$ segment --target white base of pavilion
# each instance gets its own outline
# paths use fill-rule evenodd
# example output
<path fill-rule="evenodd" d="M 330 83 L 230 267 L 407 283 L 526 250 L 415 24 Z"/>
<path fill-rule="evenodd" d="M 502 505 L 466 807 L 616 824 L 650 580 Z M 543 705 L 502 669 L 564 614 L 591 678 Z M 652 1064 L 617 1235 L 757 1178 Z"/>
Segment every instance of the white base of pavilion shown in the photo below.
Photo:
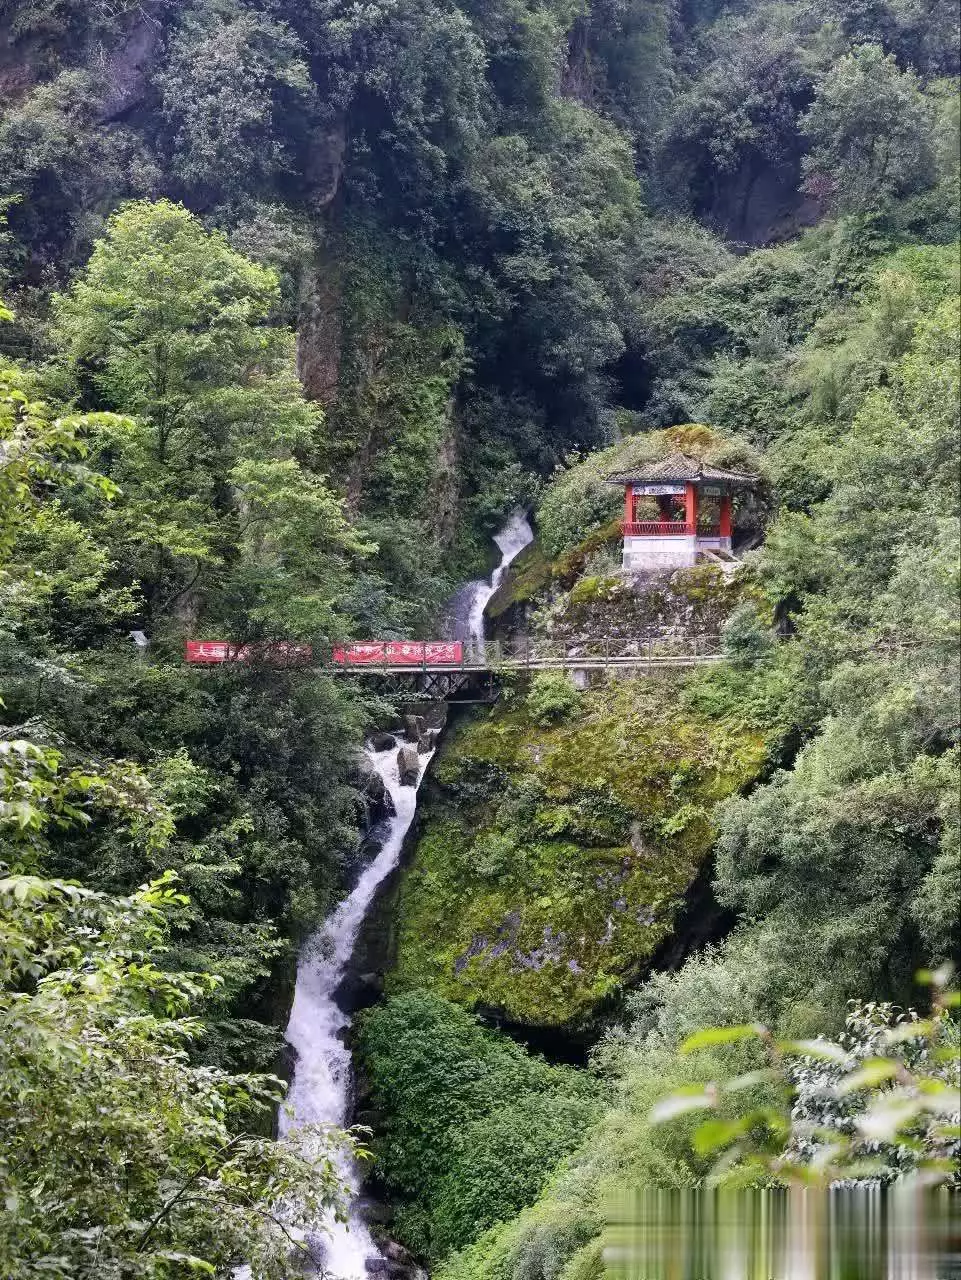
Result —
<path fill-rule="evenodd" d="M 731 553 L 731 541 L 730 537 L 708 536 L 667 535 L 663 536 L 624 537 L 622 566 L 625 571 L 649 571 L 666 570 L 695 566 L 699 552 Z"/>

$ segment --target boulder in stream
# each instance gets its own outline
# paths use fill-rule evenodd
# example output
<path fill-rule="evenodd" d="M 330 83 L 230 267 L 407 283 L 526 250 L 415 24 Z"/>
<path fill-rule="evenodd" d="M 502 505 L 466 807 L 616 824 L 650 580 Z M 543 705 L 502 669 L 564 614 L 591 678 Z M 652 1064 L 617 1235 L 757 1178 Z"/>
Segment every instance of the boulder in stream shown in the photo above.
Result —
<path fill-rule="evenodd" d="M 369 739 L 371 749 L 376 752 L 379 752 L 393 749 L 397 745 L 397 741 L 393 733 L 379 731 L 372 734 Z"/>
<path fill-rule="evenodd" d="M 395 812 L 393 801 L 383 779 L 366 756 L 362 755 L 357 758 L 355 769 L 355 776 L 365 804 L 368 825 L 373 825 L 387 818 L 394 816 Z"/>
<path fill-rule="evenodd" d="M 397 758 L 399 780 L 402 786 L 416 786 L 420 773 L 420 763 L 417 745 L 405 744 L 398 749 Z"/>
<path fill-rule="evenodd" d="M 423 734 L 425 725 L 424 718 L 418 715 L 407 714 L 402 717 L 403 732 L 410 742 L 417 742 Z"/>

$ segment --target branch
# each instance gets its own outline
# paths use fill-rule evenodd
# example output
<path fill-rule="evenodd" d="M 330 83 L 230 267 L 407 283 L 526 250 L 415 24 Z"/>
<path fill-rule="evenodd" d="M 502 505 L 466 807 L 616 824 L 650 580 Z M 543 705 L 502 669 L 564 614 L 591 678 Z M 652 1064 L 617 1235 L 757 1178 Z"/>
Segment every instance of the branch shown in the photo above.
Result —
<path fill-rule="evenodd" d="M 174 602 L 191 590 L 198 580 L 201 574 L 203 566 L 203 561 L 198 558 L 196 561 L 196 570 L 192 579 L 184 586 L 166 599 L 160 607 L 164 610 L 168 609 Z"/>
<path fill-rule="evenodd" d="M 231 1149 L 240 1139 L 240 1135 L 236 1135 L 206 1159 L 190 1176 L 180 1187 L 177 1191 L 161 1208 L 155 1216 L 148 1224 L 135 1246 L 135 1252 L 142 1252 L 147 1242 L 157 1226 L 183 1196 L 189 1187 L 205 1172 L 209 1169 L 211 1162 Z"/>

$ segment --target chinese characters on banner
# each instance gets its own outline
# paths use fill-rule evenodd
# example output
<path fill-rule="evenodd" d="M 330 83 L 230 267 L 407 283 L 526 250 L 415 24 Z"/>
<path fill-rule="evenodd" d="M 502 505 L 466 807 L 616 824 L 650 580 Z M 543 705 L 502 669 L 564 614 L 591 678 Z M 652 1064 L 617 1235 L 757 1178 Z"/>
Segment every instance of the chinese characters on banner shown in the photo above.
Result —
<path fill-rule="evenodd" d="M 463 655 L 463 645 L 459 642 L 373 642 L 362 644 L 356 644 L 333 650 L 333 661 L 340 665 L 362 666 L 366 665 L 391 666 L 418 665 L 426 663 L 433 665 L 455 665 L 461 663 Z"/>
<path fill-rule="evenodd" d="M 246 661 L 252 658 L 284 665 L 307 662 L 312 658 L 312 646 L 287 642 L 237 646 L 224 641 L 187 641 L 186 646 L 186 662 L 194 664 L 216 664 L 231 661 Z"/>
<path fill-rule="evenodd" d="M 460 664 L 464 656 L 461 642 L 427 642 L 397 641 L 361 643 L 337 648 L 333 651 L 332 660 L 336 665 L 353 666 L 370 666 L 455 665 Z M 188 641 L 186 645 L 186 662 L 193 664 L 216 664 L 233 661 L 245 661 L 253 658 L 285 665 L 308 662 L 313 658 L 311 646 L 284 642 L 251 646 L 238 646 L 225 641 Z"/>

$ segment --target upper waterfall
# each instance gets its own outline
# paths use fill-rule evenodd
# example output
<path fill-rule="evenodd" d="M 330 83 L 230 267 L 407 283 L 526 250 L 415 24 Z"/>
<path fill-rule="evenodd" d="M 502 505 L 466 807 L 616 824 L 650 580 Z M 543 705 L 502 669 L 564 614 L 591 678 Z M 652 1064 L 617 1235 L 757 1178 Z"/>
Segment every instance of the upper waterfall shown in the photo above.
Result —
<path fill-rule="evenodd" d="M 507 522 L 494 539 L 501 553 L 501 560 L 489 580 L 479 580 L 469 584 L 469 590 L 465 632 L 462 638 L 466 640 L 472 653 L 480 653 L 486 641 L 484 616 L 487 605 L 502 583 L 508 567 L 521 551 L 533 541 L 534 535 L 525 512 L 518 508 L 512 513 Z"/>

